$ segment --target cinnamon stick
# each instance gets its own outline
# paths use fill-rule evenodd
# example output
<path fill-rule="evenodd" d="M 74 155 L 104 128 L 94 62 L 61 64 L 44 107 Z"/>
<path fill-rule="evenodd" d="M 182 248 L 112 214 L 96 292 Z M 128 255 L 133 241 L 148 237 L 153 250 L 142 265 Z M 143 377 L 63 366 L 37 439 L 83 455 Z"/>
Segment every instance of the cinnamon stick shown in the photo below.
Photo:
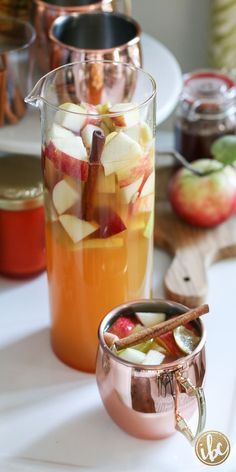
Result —
<path fill-rule="evenodd" d="M 83 216 L 85 220 L 90 221 L 93 219 L 94 207 L 94 202 L 96 194 L 96 184 L 99 170 L 100 166 L 101 156 L 103 149 L 105 141 L 105 137 L 103 133 L 97 130 L 93 134 L 90 156 L 89 161 L 90 164 L 89 169 L 88 179 L 85 186 L 83 194 L 82 208 Z"/>
<path fill-rule="evenodd" d="M 192 309 L 181 315 L 169 319 L 150 328 L 145 328 L 138 332 L 132 334 L 124 338 L 116 340 L 114 343 L 114 346 L 119 349 L 130 347 L 153 338 L 164 334 L 172 330 L 181 325 L 184 325 L 193 320 L 209 312 L 209 307 L 206 303 L 196 308 Z"/>

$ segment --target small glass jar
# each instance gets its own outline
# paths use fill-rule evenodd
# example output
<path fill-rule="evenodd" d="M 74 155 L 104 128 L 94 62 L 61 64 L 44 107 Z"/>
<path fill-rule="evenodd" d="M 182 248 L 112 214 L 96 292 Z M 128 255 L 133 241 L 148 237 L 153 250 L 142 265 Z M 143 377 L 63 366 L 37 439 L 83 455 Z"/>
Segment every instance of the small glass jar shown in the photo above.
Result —
<path fill-rule="evenodd" d="M 41 178 L 41 174 L 40 159 L 31 156 L 13 155 L 0 157 L 0 274 L 12 277 L 24 277 L 35 275 L 45 269 L 46 263 L 45 249 L 44 226 L 43 189 Z"/>
<path fill-rule="evenodd" d="M 235 105 L 236 89 L 234 81 L 228 76 L 216 71 L 204 70 L 206 71 L 198 71 L 184 75 L 184 83 L 177 110 L 175 124 L 175 149 L 185 157 L 189 162 L 201 158 L 211 158 L 211 144 L 218 138 L 226 134 L 235 134 L 236 128 L 236 110 Z"/>

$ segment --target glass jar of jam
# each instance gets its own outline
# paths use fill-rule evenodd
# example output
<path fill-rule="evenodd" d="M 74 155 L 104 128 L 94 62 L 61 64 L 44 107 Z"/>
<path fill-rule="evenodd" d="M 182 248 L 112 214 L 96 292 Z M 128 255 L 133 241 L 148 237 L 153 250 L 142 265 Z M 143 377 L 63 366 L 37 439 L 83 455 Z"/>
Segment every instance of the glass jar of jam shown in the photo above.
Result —
<path fill-rule="evenodd" d="M 226 134 L 235 134 L 236 130 L 236 109 L 235 105 L 236 89 L 234 81 L 228 76 L 216 71 L 205 70 L 186 74 L 184 77 L 183 87 L 177 110 L 175 124 L 175 149 L 189 161 L 201 158 L 207 158 L 211 157 L 211 144 L 218 138 Z"/>
<path fill-rule="evenodd" d="M 0 157 L 0 274 L 12 277 L 25 277 L 34 275 L 44 270 L 46 265 L 44 227 L 43 186 L 42 188 L 40 159 L 31 156 L 13 155 Z"/>

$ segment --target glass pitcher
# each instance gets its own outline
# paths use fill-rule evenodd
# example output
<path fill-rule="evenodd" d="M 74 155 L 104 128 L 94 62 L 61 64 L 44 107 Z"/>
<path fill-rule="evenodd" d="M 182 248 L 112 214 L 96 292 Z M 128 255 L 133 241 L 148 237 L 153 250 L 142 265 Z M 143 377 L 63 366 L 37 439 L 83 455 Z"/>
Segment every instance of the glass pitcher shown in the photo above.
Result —
<path fill-rule="evenodd" d="M 42 162 L 45 192 L 47 264 L 52 327 L 51 332 L 52 347 L 60 359 L 74 368 L 94 373 L 97 345 L 97 330 L 102 317 L 117 305 L 134 299 L 150 297 L 152 272 L 154 203 L 154 173 L 155 101 L 156 90 L 154 79 L 142 70 L 126 64 L 107 61 L 89 61 L 66 65 L 50 72 L 38 82 L 25 101 L 38 107 L 41 112 L 42 140 Z"/>

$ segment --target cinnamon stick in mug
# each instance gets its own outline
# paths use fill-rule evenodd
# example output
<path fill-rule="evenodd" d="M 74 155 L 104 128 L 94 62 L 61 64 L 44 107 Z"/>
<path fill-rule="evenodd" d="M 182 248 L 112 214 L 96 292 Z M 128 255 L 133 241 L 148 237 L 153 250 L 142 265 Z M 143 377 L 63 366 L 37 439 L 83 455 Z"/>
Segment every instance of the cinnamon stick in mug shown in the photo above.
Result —
<path fill-rule="evenodd" d="M 196 308 L 190 310 L 186 312 L 181 315 L 171 318 L 150 328 L 145 328 L 141 330 L 126 337 L 119 339 L 114 342 L 114 346 L 119 349 L 127 348 L 148 340 L 162 335 L 172 330 L 181 325 L 184 325 L 193 320 L 209 312 L 209 307 L 206 303 Z"/>

